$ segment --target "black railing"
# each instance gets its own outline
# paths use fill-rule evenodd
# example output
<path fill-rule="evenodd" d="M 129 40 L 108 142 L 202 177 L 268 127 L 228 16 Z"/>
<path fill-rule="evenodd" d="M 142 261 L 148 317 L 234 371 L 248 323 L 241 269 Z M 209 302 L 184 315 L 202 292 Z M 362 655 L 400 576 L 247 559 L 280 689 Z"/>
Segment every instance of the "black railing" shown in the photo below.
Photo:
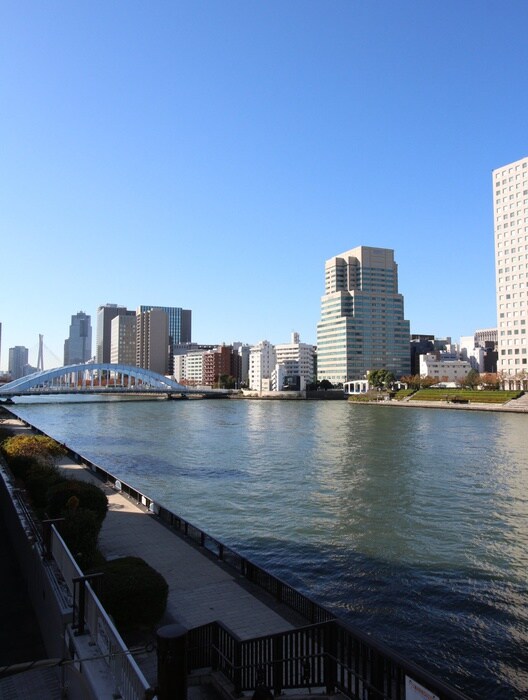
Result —
<path fill-rule="evenodd" d="M 441 700 L 467 700 L 466 696 L 435 678 L 430 674 L 358 632 L 343 622 L 335 620 L 250 640 L 242 640 L 217 621 L 188 631 L 188 671 L 207 668 L 222 672 L 232 682 L 234 695 L 253 691 L 260 686 L 265 686 L 277 696 L 288 690 L 309 690 L 319 688 L 328 694 L 339 692 L 353 700 L 404 700 L 408 696 L 407 687 L 413 685 L 421 690 L 424 698 L 435 696 Z"/>

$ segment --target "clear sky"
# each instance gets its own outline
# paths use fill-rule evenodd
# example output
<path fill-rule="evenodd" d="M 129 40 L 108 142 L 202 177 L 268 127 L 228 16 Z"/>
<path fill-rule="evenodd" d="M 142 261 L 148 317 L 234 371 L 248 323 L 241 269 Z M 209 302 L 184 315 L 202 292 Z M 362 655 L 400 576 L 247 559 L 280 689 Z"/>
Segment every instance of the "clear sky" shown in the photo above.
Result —
<path fill-rule="evenodd" d="M 35 365 L 39 332 L 44 335 L 46 367 L 61 364 L 71 316 L 80 310 L 91 314 L 95 340 L 95 312 L 100 304 L 181 306 L 193 311 L 193 340 L 200 342 L 288 342 L 293 329 L 315 344 L 326 259 L 360 244 L 393 248 L 399 267 L 399 284 L 412 332 L 458 337 L 496 324 L 491 169 L 528 155 L 528 2 L 524 0 L 411 0 L 141 0 L 3 0 L 0 9 L 0 192 L 2 368 L 7 368 L 9 347 L 25 344 Z"/>

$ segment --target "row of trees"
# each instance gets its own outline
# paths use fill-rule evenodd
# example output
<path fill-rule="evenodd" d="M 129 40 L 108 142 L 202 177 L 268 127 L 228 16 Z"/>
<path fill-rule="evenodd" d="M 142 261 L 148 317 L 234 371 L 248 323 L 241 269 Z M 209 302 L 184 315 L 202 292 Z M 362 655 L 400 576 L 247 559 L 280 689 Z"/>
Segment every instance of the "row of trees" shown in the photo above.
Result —
<path fill-rule="evenodd" d="M 485 373 L 481 374 L 472 368 L 465 377 L 458 379 L 457 384 L 462 388 L 475 389 L 480 386 L 489 390 L 496 390 L 500 388 L 501 384 L 501 376 L 496 373 Z M 447 376 L 437 377 L 414 375 L 407 375 L 401 377 L 399 381 L 405 384 L 411 389 L 417 390 L 427 388 L 439 383 L 451 381 Z M 377 369 L 369 371 L 368 376 L 369 384 L 376 389 L 382 389 L 389 390 L 393 388 L 395 381 L 394 374 L 388 370 L 384 369 Z"/>
<path fill-rule="evenodd" d="M 501 385 L 501 377 L 496 373 L 486 373 L 480 374 L 477 370 L 471 369 L 466 376 L 457 380 L 457 384 L 462 388 L 475 389 L 479 386 L 488 390 L 498 390 Z M 438 383 L 452 381 L 446 376 L 433 378 L 429 376 L 423 377 L 419 375 L 409 375 L 401 377 L 400 381 L 406 384 L 409 388 L 417 390 L 422 388 L 428 388 Z"/>

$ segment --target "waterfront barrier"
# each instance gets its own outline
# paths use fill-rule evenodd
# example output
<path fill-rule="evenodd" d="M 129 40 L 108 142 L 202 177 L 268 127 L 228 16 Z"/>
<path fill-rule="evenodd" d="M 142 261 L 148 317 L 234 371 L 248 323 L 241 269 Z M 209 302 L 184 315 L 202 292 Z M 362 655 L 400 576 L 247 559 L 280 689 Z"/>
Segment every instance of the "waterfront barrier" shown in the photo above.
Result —
<path fill-rule="evenodd" d="M 64 445 L 69 457 L 115 489 L 123 493 L 167 526 L 229 567 L 291 609 L 302 615 L 310 625 L 281 633 L 243 641 L 220 622 L 213 622 L 188 631 L 188 671 L 209 668 L 220 672 L 232 683 L 235 695 L 253 691 L 262 686 L 270 688 L 276 696 L 287 690 L 320 688 L 331 694 L 339 692 L 352 700 L 407 700 L 411 698 L 433 700 L 469 700 L 466 696 L 362 631 L 335 617 L 331 612 L 294 588 L 239 554 L 215 538 L 73 450 Z M 44 436 L 44 432 L 23 420 L 26 426 Z"/>
<path fill-rule="evenodd" d="M 297 690 L 305 693 L 317 689 L 329 695 L 339 693 L 352 700 L 469 700 L 466 696 L 434 677 L 423 669 L 401 657 L 392 650 L 373 640 L 367 635 L 338 620 L 333 620 L 251 640 L 242 640 L 218 621 L 188 631 L 188 670 L 202 669 L 208 667 L 220 672 L 231 682 L 235 696 L 254 691 L 259 688 L 266 688 L 272 691 L 275 697 Z"/>

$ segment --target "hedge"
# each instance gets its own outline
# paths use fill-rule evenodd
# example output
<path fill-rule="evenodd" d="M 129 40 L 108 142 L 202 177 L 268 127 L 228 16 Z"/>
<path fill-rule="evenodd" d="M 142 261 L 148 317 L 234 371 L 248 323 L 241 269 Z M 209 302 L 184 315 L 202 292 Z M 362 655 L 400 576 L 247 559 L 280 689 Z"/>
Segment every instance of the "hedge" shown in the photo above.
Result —
<path fill-rule="evenodd" d="M 106 516 L 108 508 L 108 500 L 105 494 L 97 485 L 84 481 L 73 479 L 64 479 L 50 488 L 47 495 L 47 513 L 50 518 L 55 518 L 60 517 L 66 513 L 68 503 L 73 496 L 77 501 L 78 507 L 90 510 L 94 512 L 101 524 Z"/>
<path fill-rule="evenodd" d="M 113 617 L 118 629 L 125 631 L 138 628 L 155 626 L 165 612 L 168 594 L 168 584 L 161 574 L 151 567 L 143 559 L 136 557 L 125 557 L 106 562 L 100 569 L 104 574 L 102 585 L 101 601 L 109 614 Z"/>

